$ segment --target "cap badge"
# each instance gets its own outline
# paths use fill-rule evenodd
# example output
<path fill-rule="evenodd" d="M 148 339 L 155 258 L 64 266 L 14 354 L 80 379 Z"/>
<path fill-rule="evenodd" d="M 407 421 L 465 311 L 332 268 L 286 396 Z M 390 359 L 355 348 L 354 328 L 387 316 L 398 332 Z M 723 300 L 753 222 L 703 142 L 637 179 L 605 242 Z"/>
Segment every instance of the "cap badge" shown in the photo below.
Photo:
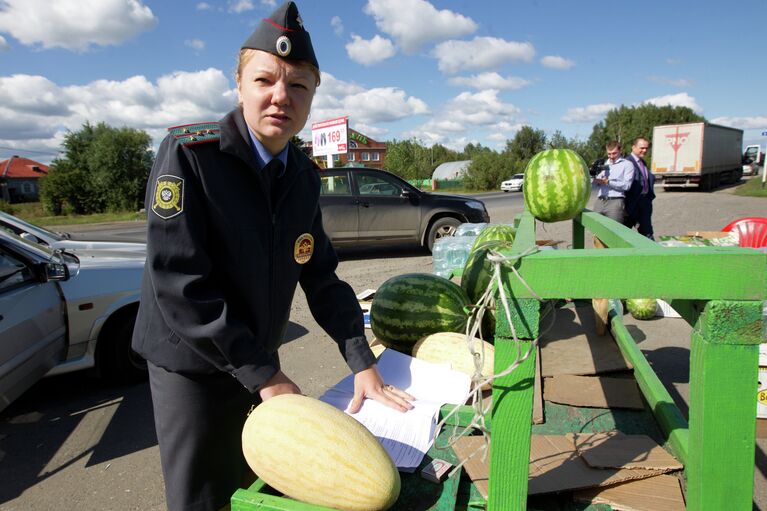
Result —
<path fill-rule="evenodd" d="M 314 244 L 314 240 L 312 235 L 308 233 L 304 233 L 297 238 L 294 245 L 294 258 L 298 264 L 304 264 L 309 261 L 313 253 Z"/>
<path fill-rule="evenodd" d="M 284 35 L 279 37 L 276 41 L 276 50 L 279 55 L 283 57 L 286 57 L 291 53 L 292 45 L 290 39 Z"/>

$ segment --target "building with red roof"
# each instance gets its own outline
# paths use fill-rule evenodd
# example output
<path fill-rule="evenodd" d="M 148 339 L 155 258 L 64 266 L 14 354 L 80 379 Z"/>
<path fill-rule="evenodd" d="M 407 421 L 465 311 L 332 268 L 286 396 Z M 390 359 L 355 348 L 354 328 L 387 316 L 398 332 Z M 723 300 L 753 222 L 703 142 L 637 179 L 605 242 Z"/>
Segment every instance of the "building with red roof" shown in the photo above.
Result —
<path fill-rule="evenodd" d="M 0 161 L 0 199 L 10 203 L 30 202 L 39 200 L 39 179 L 47 175 L 48 171 L 48 166 L 30 159 L 21 157 L 15 155 L 8 159 Z"/>

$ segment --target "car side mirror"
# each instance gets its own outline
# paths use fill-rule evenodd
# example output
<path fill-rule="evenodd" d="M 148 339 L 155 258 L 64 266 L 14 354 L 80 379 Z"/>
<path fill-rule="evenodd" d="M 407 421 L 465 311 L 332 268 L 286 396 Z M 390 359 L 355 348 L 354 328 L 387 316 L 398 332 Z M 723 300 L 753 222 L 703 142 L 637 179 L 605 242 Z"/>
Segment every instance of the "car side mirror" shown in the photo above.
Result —
<path fill-rule="evenodd" d="M 408 198 L 413 196 L 413 192 L 407 189 L 403 189 L 400 195 L 403 197 Z"/>
<path fill-rule="evenodd" d="M 56 281 L 67 281 L 70 277 L 69 269 L 66 264 L 57 262 L 46 262 L 37 264 L 38 274 L 43 282 Z"/>

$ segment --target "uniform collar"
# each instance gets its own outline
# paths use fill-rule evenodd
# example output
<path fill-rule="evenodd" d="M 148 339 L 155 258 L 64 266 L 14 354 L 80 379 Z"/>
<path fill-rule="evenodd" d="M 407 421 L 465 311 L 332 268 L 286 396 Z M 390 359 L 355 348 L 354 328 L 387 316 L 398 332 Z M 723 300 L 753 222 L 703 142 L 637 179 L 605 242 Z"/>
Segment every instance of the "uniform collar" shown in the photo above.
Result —
<path fill-rule="evenodd" d="M 282 151 L 275 156 L 271 155 L 261 142 L 257 139 L 250 128 L 248 126 L 248 132 L 251 142 L 255 158 L 260 169 L 263 169 L 267 163 L 276 158 L 282 162 L 283 166 L 282 172 L 277 177 L 281 177 L 284 173 L 287 166 L 287 162 L 288 144 L 284 147 Z"/>

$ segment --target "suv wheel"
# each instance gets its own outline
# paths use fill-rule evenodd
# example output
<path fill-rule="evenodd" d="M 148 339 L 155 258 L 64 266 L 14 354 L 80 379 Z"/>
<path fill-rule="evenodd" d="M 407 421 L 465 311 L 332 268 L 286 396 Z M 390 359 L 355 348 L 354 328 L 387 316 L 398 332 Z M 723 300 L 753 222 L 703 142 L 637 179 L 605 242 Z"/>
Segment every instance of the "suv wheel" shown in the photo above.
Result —
<path fill-rule="evenodd" d="M 443 237 L 455 235 L 454 234 L 457 228 L 461 223 L 458 219 L 451 217 L 443 217 L 438 219 L 432 224 L 427 237 L 427 247 L 430 252 L 432 251 L 435 240 Z"/>

